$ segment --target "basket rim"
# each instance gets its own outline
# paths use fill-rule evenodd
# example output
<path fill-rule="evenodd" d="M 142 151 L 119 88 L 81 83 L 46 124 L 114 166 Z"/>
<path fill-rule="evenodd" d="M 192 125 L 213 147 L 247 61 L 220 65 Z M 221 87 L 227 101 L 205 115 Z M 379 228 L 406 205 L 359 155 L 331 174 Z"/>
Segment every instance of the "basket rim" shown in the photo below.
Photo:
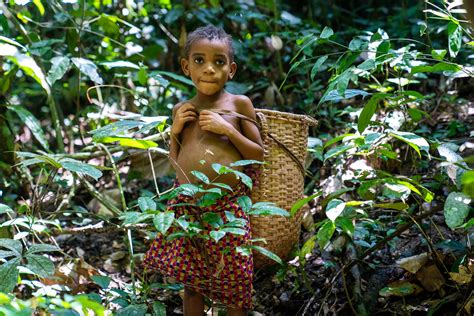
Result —
<path fill-rule="evenodd" d="M 267 109 L 257 108 L 254 111 L 262 113 L 267 116 L 276 116 L 289 120 L 296 120 L 300 122 L 302 121 L 310 126 L 315 126 L 318 124 L 318 120 L 310 116 L 303 114 L 298 114 Z"/>

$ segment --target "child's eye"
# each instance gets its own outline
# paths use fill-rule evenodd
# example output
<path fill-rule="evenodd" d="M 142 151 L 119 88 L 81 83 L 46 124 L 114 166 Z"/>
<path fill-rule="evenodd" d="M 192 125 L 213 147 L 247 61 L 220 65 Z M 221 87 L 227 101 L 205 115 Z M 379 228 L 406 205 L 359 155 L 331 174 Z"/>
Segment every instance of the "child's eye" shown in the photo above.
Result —
<path fill-rule="evenodd" d="M 221 66 L 225 65 L 225 60 L 217 60 L 216 63 L 218 66 Z"/>
<path fill-rule="evenodd" d="M 199 57 L 195 57 L 197 58 L 194 58 L 194 62 L 197 64 L 202 64 L 204 62 L 203 58 Z"/>

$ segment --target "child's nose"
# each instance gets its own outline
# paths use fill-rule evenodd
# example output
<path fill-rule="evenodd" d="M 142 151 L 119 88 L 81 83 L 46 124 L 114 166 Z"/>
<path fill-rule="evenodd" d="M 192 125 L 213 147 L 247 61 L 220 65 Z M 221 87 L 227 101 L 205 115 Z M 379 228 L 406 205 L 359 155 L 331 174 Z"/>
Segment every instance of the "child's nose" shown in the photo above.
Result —
<path fill-rule="evenodd" d="M 215 70 L 212 64 L 210 63 L 208 63 L 205 67 L 204 69 L 205 73 L 214 74 L 215 72 Z"/>

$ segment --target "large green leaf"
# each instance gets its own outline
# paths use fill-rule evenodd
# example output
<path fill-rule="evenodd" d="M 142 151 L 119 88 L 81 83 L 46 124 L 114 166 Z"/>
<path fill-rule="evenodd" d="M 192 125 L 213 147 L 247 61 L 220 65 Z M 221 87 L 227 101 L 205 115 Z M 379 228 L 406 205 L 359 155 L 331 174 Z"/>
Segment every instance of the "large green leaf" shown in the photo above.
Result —
<path fill-rule="evenodd" d="M 153 221 L 155 228 L 162 234 L 166 234 L 166 233 L 173 223 L 175 216 L 176 215 L 172 212 L 161 212 L 154 216 Z"/>
<path fill-rule="evenodd" d="M 263 247 L 254 245 L 250 245 L 249 248 L 256 250 L 267 257 L 273 260 L 281 265 L 283 265 L 283 261 L 282 260 L 279 256 L 267 249 Z"/>
<path fill-rule="evenodd" d="M 334 33 L 334 32 L 331 28 L 326 26 L 321 33 L 320 36 L 321 39 L 327 39 L 333 35 Z"/>
<path fill-rule="evenodd" d="M 329 150 L 328 151 L 324 156 L 324 160 L 326 160 L 339 155 L 355 147 L 352 145 L 341 145 L 339 146 L 338 146 Z"/>
<path fill-rule="evenodd" d="M 148 197 L 139 197 L 138 200 L 138 204 L 140 208 L 143 212 L 150 210 L 155 211 L 157 206 L 155 201 L 152 198 Z"/>
<path fill-rule="evenodd" d="M 27 250 L 26 254 L 31 254 L 45 252 L 50 252 L 61 251 L 61 249 L 54 245 L 46 244 L 34 244 Z"/>
<path fill-rule="evenodd" d="M 424 138 L 413 133 L 409 132 L 396 131 L 392 130 L 389 134 L 394 137 L 405 142 L 410 146 L 415 149 L 421 159 L 421 155 L 420 150 L 424 151 L 425 152 L 429 155 L 429 151 L 430 147 L 428 143 Z"/>
<path fill-rule="evenodd" d="M 434 66 L 426 65 L 421 65 L 412 67 L 410 72 L 413 74 L 420 73 L 428 72 L 433 73 L 446 71 L 451 72 L 457 72 L 463 69 L 463 66 L 457 64 L 444 62 L 440 62 L 433 65 Z"/>
<path fill-rule="evenodd" d="M 206 223 L 215 228 L 218 228 L 224 224 L 223 220 L 219 214 L 212 212 L 207 212 L 202 215 L 202 220 Z"/>
<path fill-rule="evenodd" d="M 159 146 L 156 142 L 149 140 L 144 140 L 127 137 L 106 137 L 100 138 L 94 137 L 94 141 L 98 143 L 111 143 L 116 142 L 118 141 L 121 146 L 142 149 L 147 149 Z"/>
<path fill-rule="evenodd" d="M 22 256 L 23 248 L 22 244 L 19 240 L 15 240 L 7 238 L 0 238 L 0 247 L 3 247 L 8 249 L 16 253 L 17 256 L 20 257 Z"/>
<path fill-rule="evenodd" d="M 191 174 L 195 176 L 195 177 L 201 181 L 206 184 L 209 184 L 210 182 L 209 178 L 203 173 L 199 171 L 194 170 L 190 172 L 192 173 Z"/>
<path fill-rule="evenodd" d="M 54 272 L 54 263 L 48 258 L 44 256 L 40 255 L 32 254 L 28 254 L 27 256 L 26 254 L 27 261 L 28 263 L 24 266 L 26 267 L 36 274 L 41 277 L 47 277 L 53 274 Z"/>
<path fill-rule="evenodd" d="M 58 56 L 51 59 L 51 61 L 52 65 L 48 73 L 48 74 L 47 78 L 51 86 L 52 85 L 58 80 L 61 79 L 68 70 L 69 70 L 70 66 L 70 60 L 68 57 L 64 56 Z"/>
<path fill-rule="evenodd" d="M 315 77 L 320 68 L 328 58 L 328 56 L 326 55 L 319 57 L 314 64 L 312 68 L 310 78 L 311 76 L 311 80 L 314 80 Z"/>
<path fill-rule="evenodd" d="M 107 289 L 109 287 L 111 280 L 111 278 L 107 276 L 98 275 L 95 275 L 91 276 L 91 279 L 103 289 Z"/>
<path fill-rule="evenodd" d="M 210 234 L 209 234 L 212 239 L 216 242 L 217 242 L 225 236 L 227 234 L 223 231 L 219 230 L 220 231 L 211 231 Z"/>
<path fill-rule="evenodd" d="M 15 212 L 8 206 L 4 204 L 1 204 L 0 202 L 0 214 L 11 213 Z"/>
<path fill-rule="evenodd" d="M 369 124 L 377 108 L 379 97 L 375 95 L 373 96 L 372 96 L 364 107 L 359 116 L 358 123 L 358 132 L 362 134 Z"/>
<path fill-rule="evenodd" d="M 68 170 L 76 173 L 90 176 L 96 180 L 102 176 L 102 172 L 100 170 L 93 166 L 89 164 L 69 158 L 65 158 L 60 160 L 62 167 Z"/>
<path fill-rule="evenodd" d="M 335 221 L 340 214 L 344 211 L 346 205 L 344 201 L 338 199 L 334 199 L 328 202 L 326 209 L 326 215 L 332 222 L 336 222 Z"/>
<path fill-rule="evenodd" d="M 107 69 L 118 68 L 129 68 L 133 69 L 140 70 L 140 67 L 136 64 L 129 61 L 119 60 L 121 61 L 106 62 L 102 62 L 101 65 L 103 66 Z"/>
<path fill-rule="evenodd" d="M 121 136 L 128 133 L 132 129 L 142 126 L 143 124 L 142 122 L 129 120 L 120 120 L 122 121 L 115 122 L 90 132 L 89 133 L 93 135 L 94 139 L 98 139 L 106 137 L 110 137 Z"/>
<path fill-rule="evenodd" d="M 11 260 L 1 264 L 0 267 L 0 292 L 7 293 L 11 293 L 17 284 L 19 272 L 17 268 L 20 263 L 21 258 L 15 258 Z"/>
<path fill-rule="evenodd" d="M 279 207 L 272 203 L 266 202 L 258 202 L 254 204 L 253 203 L 251 210 L 247 213 L 250 215 L 255 215 L 266 216 L 270 215 L 279 216 L 289 217 L 290 215 L 287 211 Z"/>
<path fill-rule="evenodd" d="M 321 250 L 324 249 L 329 242 L 335 230 L 335 225 L 332 221 L 328 220 L 321 226 L 321 227 L 318 232 L 316 236 L 317 236 L 318 243 Z"/>
<path fill-rule="evenodd" d="M 17 105 L 14 105 L 6 107 L 16 113 L 24 123 L 31 131 L 33 135 L 38 141 L 45 150 L 49 151 L 49 145 L 42 128 L 40 122 L 36 119 L 34 115 L 25 108 L 21 106 Z"/>
<path fill-rule="evenodd" d="M 153 306 L 153 312 L 154 312 L 153 316 L 166 316 L 167 314 L 166 309 L 166 305 L 159 301 L 154 301 Z"/>
<path fill-rule="evenodd" d="M 452 229 L 454 229 L 463 224 L 469 212 L 471 199 L 466 195 L 460 192 L 451 192 L 446 199 L 444 207 L 444 212 L 446 224 Z"/>
<path fill-rule="evenodd" d="M 142 304 L 138 305 L 130 305 L 126 307 L 115 312 L 115 316 L 145 316 L 148 308 L 146 304 Z"/>
<path fill-rule="evenodd" d="M 451 57 L 456 57 L 461 47 L 462 43 L 462 28 L 459 24 L 455 23 L 451 20 L 448 25 L 448 43 L 449 53 Z"/>
<path fill-rule="evenodd" d="M 346 89 L 344 94 L 343 95 L 339 94 L 337 90 L 335 89 L 333 90 L 327 91 L 320 100 L 319 104 L 329 101 L 336 102 L 338 102 L 344 99 L 349 99 L 360 95 L 364 97 L 369 95 L 371 94 L 363 90 L 353 89 Z"/>
<path fill-rule="evenodd" d="M 82 73 L 87 76 L 94 82 L 97 84 L 102 85 L 103 83 L 103 79 L 102 79 L 97 71 L 97 67 L 91 60 L 83 58 L 77 57 L 76 57 L 71 58 L 71 59 L 73 63 L 80 71 Z"/>
<path fill-rule="evenodd" d="M 292 217 L 297 213 L 300 208 L 306 204 L 322 194 L 322 191 L 318 191 L 318 192 L 312 195 L 301 199 L 294 203 L 290 211 L 290 216 Z"/>

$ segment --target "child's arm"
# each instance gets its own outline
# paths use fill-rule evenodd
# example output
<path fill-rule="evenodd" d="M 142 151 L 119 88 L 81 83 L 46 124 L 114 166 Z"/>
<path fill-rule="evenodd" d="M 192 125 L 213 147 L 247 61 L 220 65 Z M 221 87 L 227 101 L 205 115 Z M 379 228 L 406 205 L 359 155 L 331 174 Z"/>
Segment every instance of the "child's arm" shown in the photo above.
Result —
<path fill-rule="evenodd" d="M 200 112 L 199 122 L 201 129 L 223 135 L 227 136 L 232 143 L 240 153 L 244 159 L 263 161 L 263 147 L 259 129 L 252 123 L 241 119 L 241 133 L 228 122 L 218 114 L 214 112 L 204 110 Z M 255 120 L 256 118 L 255 111 L 250 99 L 244 96 L 240 96 L 236 101 L 238 110 L 239 113 Z"/>
<path fill-rule="evenodd" d="M 186 123 L 192 121 L 196 121 L 197 117 L 194 106 L 189 103 L 178 103 L 173 109 L 172 117 L 173 119 L 173 123 L 171 129 L 170 138 L 170 146 L 169 157 L 173 166 L 176 170 L 176 164 L 180 149 L 180 139 L 181 133 Z"/>

